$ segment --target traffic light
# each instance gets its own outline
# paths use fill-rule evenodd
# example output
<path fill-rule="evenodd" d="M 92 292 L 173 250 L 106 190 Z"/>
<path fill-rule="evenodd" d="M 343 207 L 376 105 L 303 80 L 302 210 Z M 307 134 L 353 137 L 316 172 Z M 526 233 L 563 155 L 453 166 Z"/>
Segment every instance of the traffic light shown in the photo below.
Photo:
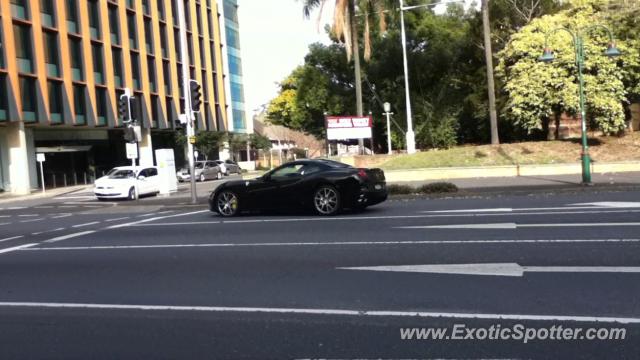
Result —
<path fill-rule="evenodd" d="M 134 127 L 129 126 L 125 128 L 124 138 L 126 142 L 135 142 L 136 140 L 135 132 L 133 128 Z"/>
<path fill-rule="evenodd" d="M 119 115 L 123 122 L 128 122 L 131 120 L 130 105 L 130 96 L 125 94 L 124 94 L 120 96 L 119 101 Z"/>
<path fill-rule="evenodd" d="M 199 112 L 202 101 L 201 86 L 198 82 L 194 80 L 190 80 L 190 89 L 191 107 L 193 112 Z"/>

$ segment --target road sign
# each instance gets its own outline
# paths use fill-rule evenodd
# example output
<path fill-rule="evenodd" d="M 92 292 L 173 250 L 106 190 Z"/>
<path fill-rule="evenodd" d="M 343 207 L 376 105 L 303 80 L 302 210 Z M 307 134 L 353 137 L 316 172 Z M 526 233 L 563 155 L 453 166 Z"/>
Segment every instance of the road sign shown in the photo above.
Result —
<path fill-rule="evenodd" d="M 194 136 L 190 136 L 189 139 L 189 143 L 191 144 L 195 144 L 196 142 L 196 137 Z"/>
<path fill-rule="evenodd" d="M 137 159 L 138 157 L 138 150 L 137 143 L 126 143 L 126 149 L 127 159 Z"/>
<path fill-rule="evenodd" d="M 45 154 L 43 153 L 38 153 L 37 152 L 36 157 L 37 162 L 45 162 Z"/>
<path fill-rule="evenodd" d="M 45 161 L 45 154 L 43 153 L 37 153 L 36 155 L 36 159 L 40 166 L 40 176 L 42 184 L 42 192 L 45 193 L 45 184 L 44 179 L 43 164 Z"/>
<path fill-rule="evenodd" d="M 341 117 L 331 116 L 327 116 L 326 119 L 327 139 L 330 140 L 357 139 L 370 138 L 372 135 L 372 116 L 356 117 L 347 116 Z"/>

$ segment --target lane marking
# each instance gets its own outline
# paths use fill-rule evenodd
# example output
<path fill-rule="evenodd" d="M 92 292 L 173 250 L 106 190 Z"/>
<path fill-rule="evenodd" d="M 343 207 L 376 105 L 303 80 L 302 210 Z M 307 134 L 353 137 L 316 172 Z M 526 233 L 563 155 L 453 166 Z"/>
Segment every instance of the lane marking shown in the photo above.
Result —
<path fill-rule="evenodd" d="M 0 218 L 8 218 L 12 216 L 13 215 L 0 215 Z"/>
<path fill-rule="evenodd" d="M 99 221 L 93 221 L 95 222 L 84 223 L 82 224 L 72 225 L 73 228 L 77 228 L 89 226 L 98 224 L 101 222 Z"/>
<path fill-rule="evenodd" d="M 46 220 L 43 218 L 38 218 L 40 219 L 36 219 L 24 220 L 20 221 L 20 223 L 28 223 L 40 221 Z"/>
<path fill-rule="evenodd" d="M 522 266 L 517 263 L 477 263 L 475 264 L 436 264 L 414 265 L 369 266 L 361 267 L 337 267 L 337 269 L 344 270 L 370 271 L 393 272 L 403 272 L 460 275 L 523 277 L 525 272 L 560 273 L 640 273 L 640 267 L 622 266 Z"/>
<path fill-rule="evenodd" d="M 196 211 L 171 215 L 156 217 L 140 220 L 128 223 L 109 226 L 107 229 L 115 229 L 119 228 L 126 227 L 143 223 L 171 218 L 176 217 L 185 216 L 202 213 L 208 212 L 211 210 L 198 210 L 200 211 Z"/>
<path fill-rule="evenodd" d="M 580 203 L 559 207 L 548 207 L 526 208 L 492 208 L 470 209 L 457 209 L 447 210 L 421 211 L 425 213 L 453 213 L 476 212 L 502 212 L 525 211 L 554 210 L 568 210 L 587 209 L 610 208 L 640 208 L 640 202 L 595 202 L 593 203 Z"/>
<path fill-rule="evenodd" d="M 438 225 L 418 226 L 406 226 L 394 227 L 394 229 L 507 229 L 530 228 L 566 227 L 611 227 L 626 226 L 633 227 L 640 226 L 640 222 L 620 223 L 612 223 L 563 223 L 541 224 L 527 224 L 505 223 L 473 224 Z"/>
<path fill-rule="evenodd" d="M 7 208 L 7 210 L 16 210 L 25 209 L 28 207 L 11 207 Z"/>
<path fill-rule="evenodd" d="M 52 243 L 77 237 L 78 237 L 94 233 L 97 231 L 85 231 L 83 232 L 75 233 L 62 236 L 43 241 L 45 243 Z"/>
<path fill-rule="evenodd" d="M 118 218 L 108 219 L 104 221 L 106 222 L 111 222 L 123 220 L 129 219 L 131 217 L 120 217 L 122 218 Z"/>
<path fill-rule="evenodd" d="M 61 214 L 57 216 L 54 216 L 51 218 L 56 219 L 63 218 L 72 216 L 74 214 Z"/>
<path fill-rule="evenodd" d="M 25 249 L 29 251 L 94 250 L 137 249 L 186 248 L 204 248 L 208 247 L 213 248 L 248 247 L 274 247 L 297 246 L 351 246 L 374 245 L 463 245 L 486 244 L 518 244 L 523 243 L 527 244 L 582 243 L 640 243 L 640 239 L 547 239 L 517 240 L 458 240 L 394 241 L 389 241 L 369 242 L 365 241 L 355 242 L 304 242 L 290 243 L 284 242 L 262 243 L 215 243 L 193 244 L 169 244 L 147 245 L 114 245 L 92 246 L 60 247 L 44 247 Z"/>
<path fill-rule="evenodd" d="M 368 310 L 335 309 L 291 308 L 245 307 L 205 306 L 146 305 L 112 304 L 82 303 L 29 302 L 0 302 L 0 307 L 54 308 L 63 309 L 87 309 L 165 311 L 212 312 L 255 313 L 267 313 L 290 314 L 347 316 L 364 317 L 408 317 L 441 318 L 479 319 L 502 320 L 554 321 L 619 323 L 624 324 L 640 324 L 640 318 L 630 317 L 575 316 L 571 315 L 540 315 L 518 314 L 474 313 L 439 312 L 419 311 Z"/>
<path fill-rule="evenodd" d="M 1 239 L 0 238 L 0 242 L 3 242 L 17 239 L 25 237 L 23 236 L 25 235 L 21 235 L 17 236 L 7 238 Z"/>
<path fill-rule="evenodd" d="M 36 217 L 40 215 L 37 214 L 20 214 L 22 215 L 18 215 L 18 217 Z"/>
<path fill-rule="evenodd" d="M 33 208 L 37 209 L 49 209 L 54 207 L 52 206 L 37 206 Z"/>
<path fill-rule="evenodd" d="M 393 220 L 431 218 L 469 217 L 482 217 L 505 216 L 534 215 L 547 215 L 570 214 L 617 213 L 635 213 L 640 212 L 640 210 L 612 210 L 610 211 L 581 211 L 559 212 L 523 213 L 485 214 L 439 214 L 417 215 L 389 216 L 370 216 L 348 217 L 318 218 L 294 218 L 270 219 L 225 220 L 198 221 L 190 222 L 182 222 L 160 223 L 156 224 L 150 223 L 133 224 L 129 226 L 168 226 L 191 225 L 218 224 L 232 224 L 236 223 L 240 224 L 255 223 L 270 223 L 320 221 L 341 221 L 364 220 L 377 220 L 386 219 Z M 219 216 L 217 219 L 221 219 Z"/>
<path fill-rule="evenodd" d="M 28 244 L 12 247 L 10 248 L 0 249 L 0 254 L 8 253 L 14 251 L 28 248 L 39 244 L 35 243 L 30 243 L 32 244 Z"/>
<path fill-rule="evenodd" d="M 5 222 L 7 223 L 0 223 L 0 226 L 8 225 L 13 224 L 9 222 Z"/>
<path fill-rule="evenodd" d="M 65 205 L 61 206 L 58 206 L 58 208 L 76 208 L 79 206 L 74 206 Z"/>

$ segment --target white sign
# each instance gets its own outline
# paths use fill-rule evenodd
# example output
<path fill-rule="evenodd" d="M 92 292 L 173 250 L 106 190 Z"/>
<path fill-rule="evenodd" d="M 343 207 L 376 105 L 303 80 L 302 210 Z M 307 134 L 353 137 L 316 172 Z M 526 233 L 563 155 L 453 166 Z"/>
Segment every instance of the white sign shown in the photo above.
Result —
<path fill-rule="evenodd" d="M 157 149 L 155 152 L 156 162 L 158 170 L 160 182 L 160 194 L 168 194 L 177 191 L 177 183 L 175 163 L 174 153 L 173 149 Z"/>
<path fill-rule="evenodd" d="M 330 140 L 338 140 L 372 138 L 372 119 L 370 116 L 362 117 L 354 117 L 346 116 L 344 117 L 326 117 L 327 139 Z"/>
<path fill-rule="evenodd" d="M 37 162 L 45 162 L 45 154 L 43 153 L 38 153 L 37 152 L 36 157 Z"/>
<path fill-rule="evenodd" d="M 127 159 L 137 159 L 138 157 L 138 150 L 137 143 L 126 143 L 126 151 Z"/>

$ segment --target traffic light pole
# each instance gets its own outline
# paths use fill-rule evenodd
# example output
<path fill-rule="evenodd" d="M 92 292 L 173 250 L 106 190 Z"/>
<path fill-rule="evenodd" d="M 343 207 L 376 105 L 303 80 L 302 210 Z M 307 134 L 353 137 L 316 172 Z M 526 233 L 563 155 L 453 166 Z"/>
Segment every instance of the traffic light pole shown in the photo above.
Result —
<path fill-rule="evenodd" d="M 183 91 L 185 104 L 184 108 L 187 121 L 186 127 L 187 137 L 187 149 L 189 165 L 191 190 L 191 203 L 196 205 L 197 201 L 195 172 L 194 153 L 194 147 L 190 140 L 194 135 L 192 110 L 190 95 L 190 80 L 189 65 L 190 61 L 187 46 L 187 40 L 184 1 L 177 1 L 179 23 L 180 43 L 180 49 L 182 64 L 182 69 Z"/>

